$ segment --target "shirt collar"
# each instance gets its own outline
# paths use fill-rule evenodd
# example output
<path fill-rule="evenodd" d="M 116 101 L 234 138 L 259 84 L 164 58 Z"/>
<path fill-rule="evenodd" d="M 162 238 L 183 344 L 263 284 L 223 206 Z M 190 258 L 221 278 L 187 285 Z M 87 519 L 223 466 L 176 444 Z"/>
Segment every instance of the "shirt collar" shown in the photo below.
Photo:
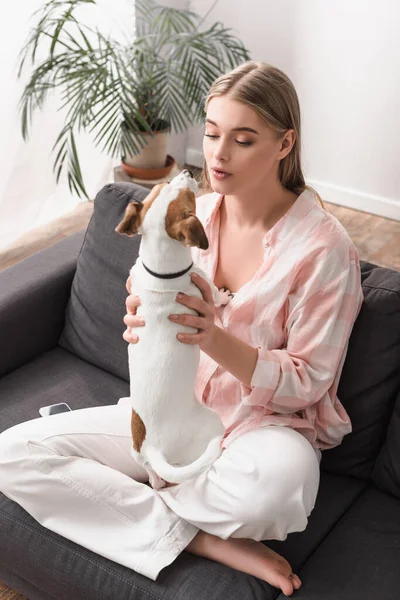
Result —
<path fill-rule="evenodd" d="M 223 195 L 215 193 L 215 197 L 216 197 L 214 205 L 213 205 L 209 215 L 206 218 L 204 224 L 204 228 L 207 234 L 208 232 L 210 227 L 216 215 L 219 210 L 221 204 L 224 197 Z"/>
<path fill-rule="evenodd" d="M 291 206 L 286 212 L 265 235 L 263 239 L 263 244 L 266 245 L 273 246 L 285 239 L 290 231 L 292 231 L 297 222 L 305 218 L 316 205 L 317 204 L 317 200 L 316 196 L 312 190 L 307 189 L 302 192 Z"/>

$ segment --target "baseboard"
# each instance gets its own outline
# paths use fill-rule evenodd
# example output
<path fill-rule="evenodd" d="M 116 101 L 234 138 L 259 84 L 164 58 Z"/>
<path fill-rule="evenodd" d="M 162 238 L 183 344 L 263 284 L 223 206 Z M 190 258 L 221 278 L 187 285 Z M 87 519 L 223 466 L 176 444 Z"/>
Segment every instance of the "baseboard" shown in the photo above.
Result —
<path fill-rule="evenodd" d="M 361 211 L 369 213 L 386 218 L 400 221 L 400 200 L 396 201 L 388 198 L 363 193 L 353 189 L 346 188 L 316 180 L 311 179 L 306 182 L 316 189 L 323 199 L 328 202 Z M 186 163 L 201 168 L 204 160 L 203 153 L 195 148 L 187 148 L 185 156 Z"/>
<path fill-rule="evenodd" d="M 324 200 L 333 204 L 339 205 L 394 220 L 400 221 L 400 200 L 396 201 L 391 199 L 379 196 L 367 194 L 359 191 L 311 179 L 306 181 L 309 185 L 315 188 Z"/>

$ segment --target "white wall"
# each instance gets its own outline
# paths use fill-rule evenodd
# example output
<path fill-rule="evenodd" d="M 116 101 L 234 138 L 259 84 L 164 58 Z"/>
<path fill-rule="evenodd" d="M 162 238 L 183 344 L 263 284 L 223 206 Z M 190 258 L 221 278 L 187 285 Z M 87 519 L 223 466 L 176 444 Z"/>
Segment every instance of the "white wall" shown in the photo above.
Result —
<path fill-rule="evenodd" d="M 328 0 L 221 0 L 208 18 L 209 23 L 217 20 L 234 29 L 251 52 L 253 59 L 266 61 L 284 70 L 295 84 L 301 102 L 303 125 L 303 153 L 306 179 L 318 189 L 326 200 L 391 218 L 400 220 L 400 170 L 399 166 L 400 146 L 400 46 L 398 32 L 400 20 L 400 3 L 396 0 L 382 0 L 378 3 L 373 0 Z M 187 161 L 201 162 L 201 134 L 193 128 L 188 135 Z M 203 12 L 212 5 L 212 0 L 190 0 L 190 9 Z"/>
<path fill-rule="evenodd" d="M 81 200 L 69 191 L 66 176 L 62 177 L 60 184 L 56 184 L 52 168 L 55 156 L 52 152 L 52 147 L 64 124 L 64 114 L 57 111 L 60 102 L 54 97 L 50 97 L 42 112 L 35 112 L 30 138 L 26 144 L 22 138 L 17 107 L 21 94 L 33 69 L 28 68 L 22 80 L 17 80 L 17 59 L 30 29 L 38 21 L 30 19 L 33 12 L 43 6 L 45 0 L 14 0 L 7 8 L 0 22 L 0 79 L 1 83 L 0 106 L 0 162 L 1 166 L 0 189 L 0 250 L 4 249 L 27 231 L 51 220 L 73 209 Z M 97 0 L 97 6 L 87 5 L 77 10 L 77 17 L 90 25 L 99 27 L 104 33 L 110 33 L 112 37 L 132 37 L 134 30 L 134 0 Z M 119 163 L 119 159 L 112 159 L 95 147 L 91 136 L 81 133 L 77 138 L 79 156 L 87 190 L 92 199 L 104 184 L 113 180 L 113 167 Z M 181 163 L 185 161 L 186 133 L 170 135 L 167 151 Z M 159 0 L 164 4 L 179 8 L 187 8 L 189 0 Z"/>
<path fill-rule="evenodd" d="M 35 113 L 30 138 L 26 144 L 22 139 L 18 107 L 19 99 L 32 71 L 29 67 L 21 80 L 17 80 L 18 56 L 31 28 L 37 21 L 30 18 L 34 11 L 43 6 L 43 0 L 16 0 L 8 6 L 0 22 L 0 78 L 1 84 L 0 105 L 0 162 L 1 166 L 0 189 L 0 249 L 5 248 L 31 228 L 47 222 L 73 209 L 80 201 L 76 195 L 70 193 L 65 175 L 57 186 L 52 168 L 55 156 L 52 152 L 52 148 L 64 124 L 63 114 L 57 111 L 59 104 L 51 95 L 43 111 Z M 115 35 L 123 35 L 133 31 L 133 12 L 131 0 L 99 0 L 98 7 L 88 6 L 82 8 L 79 16 L 87 22 Z M 112 181 L 112 167 L 115 162 L 95 148 L 91 137 L 82 134 L 77 137 L 78 150 L 87 190 L 91 197 L 108 181 Z"/>

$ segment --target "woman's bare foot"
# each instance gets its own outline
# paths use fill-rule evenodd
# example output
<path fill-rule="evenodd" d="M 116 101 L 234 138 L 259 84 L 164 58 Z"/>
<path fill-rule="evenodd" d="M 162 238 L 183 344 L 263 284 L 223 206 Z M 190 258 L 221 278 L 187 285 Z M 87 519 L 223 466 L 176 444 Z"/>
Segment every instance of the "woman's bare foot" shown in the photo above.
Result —
<path fill-rule="evenodd" d="M 257 577 L 282 590 L 285 595 L 289 596 L 303 584 L 298 576 L 293 574 L 289 563 L 281 556 L 263 544 L 249 539 L 230 538 L 225 540 L 204 532 L 200 531 L 186 549 L 190 553 L 208 558 Z"/>

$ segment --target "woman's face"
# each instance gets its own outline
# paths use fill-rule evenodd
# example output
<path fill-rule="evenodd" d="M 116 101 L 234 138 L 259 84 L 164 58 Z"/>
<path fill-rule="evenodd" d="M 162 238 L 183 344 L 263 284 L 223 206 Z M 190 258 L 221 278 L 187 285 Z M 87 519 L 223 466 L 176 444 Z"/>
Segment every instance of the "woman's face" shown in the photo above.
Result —
<path fill-rule="evenodd" d="M 289 153 L 294 141 L 294 135 L 293 130 L 289 130 L 286 134 L 278 138 L 276 134 L 257 114 L 252 108 L 233 99 L 228 95 L 213 97 L 209 102 L 207 108 L 203 149 L 212 189 L 218 193 L 226 195 L 241 195 L 261 190 L 269 181 L 277 179 L 280 160 Z"/>

